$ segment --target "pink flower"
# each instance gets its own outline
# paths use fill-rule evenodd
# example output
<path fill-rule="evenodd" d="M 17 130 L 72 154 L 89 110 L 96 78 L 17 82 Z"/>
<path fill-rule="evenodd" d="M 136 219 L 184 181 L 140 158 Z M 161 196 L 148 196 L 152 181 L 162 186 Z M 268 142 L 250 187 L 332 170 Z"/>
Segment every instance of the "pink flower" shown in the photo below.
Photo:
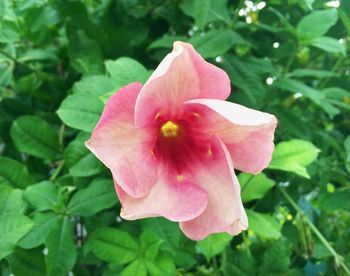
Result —
<path fill-rule="evenodd" d="M 162 216 L 172 221 L 180 222 L 180 226 L 185 235 L 194 240 L 199 240 L 214 232 L 227 232 L 234 236 L 248 228 L 248 221 L 240 197 L 240 187 L 233 168 L 255 174 L 264 169 L 270 161 L 274 147 L 273 139 L 277 121 L 274 116 L 247 108 L 240 105 L 224 101 L 230 95 L 230 80 L 223 70 L 207 62 L 187 43 L 175 42 L 173 51 L 167 55 L 144 85 L 136 82 L 122 88 L 110 98 L 96 127 L 86 145 L 112 172 L 117 193 L 122 204 L 121 217 L 130 220 L 151 217 Z"/>

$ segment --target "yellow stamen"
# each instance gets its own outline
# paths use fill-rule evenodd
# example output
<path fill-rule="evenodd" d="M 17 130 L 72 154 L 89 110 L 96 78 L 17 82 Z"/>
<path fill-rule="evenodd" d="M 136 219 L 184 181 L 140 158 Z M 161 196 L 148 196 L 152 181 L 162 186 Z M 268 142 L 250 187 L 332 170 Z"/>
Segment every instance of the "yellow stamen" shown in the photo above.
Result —
<path fill-rule="evenodd" d="M 164 137 L 170 138 L 174 138 L 178 137 L 179 127 L 178 125 L 171 121 L 167 121 L 161 128 L 161 132 Z"/>
<path fill-rule="evenodd" d="M 177 181 L 181 182 L 186 178 L 182 175 L 178 175 L 177 177 Z"/>

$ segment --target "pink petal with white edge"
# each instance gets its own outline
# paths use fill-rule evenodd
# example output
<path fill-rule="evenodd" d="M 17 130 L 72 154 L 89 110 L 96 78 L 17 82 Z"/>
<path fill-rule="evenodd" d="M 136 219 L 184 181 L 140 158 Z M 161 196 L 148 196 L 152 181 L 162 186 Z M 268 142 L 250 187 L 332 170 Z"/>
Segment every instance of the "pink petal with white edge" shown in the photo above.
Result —
<path fill-rule="evenodd" d="M 135 119 L 136 125 L 142 127 L 154 124 L 155 118 L 172 117 L 173 119 L 181 117 L 183 103 L 188 100 L 198 98 L 209 98 L 226 99 L 230 92 L 230 81 L 226 73 L 221 69 L 205 61 L 194 49 L 190 44 L 179 42 L 175 42 L 172 52 L 165 57 L 143 87 L 137 99 L 135 111 Z"/>
<path fill-rule="evenodd" d="M 185 235 L 194 240 L 199 240 L 203 239 L 211 233 L 226 232 L 232 235 L 236 235 L 248 228 L 248 221 L 240 197 L 240 187 L 234 172 L 230 155 L 225 146 L 218 138 L 213 137 L 213 142 L 211 150 L 212 158 L 203 164 L 198 166 L 195 177 L 202 187 L 208 191 L 208 205 L 201 215 L 189 221 L 181 222 L 180 226 Z"/>
<path fill-rule="evenodd" d="M 90 139 L 86 142 L 86 146 L 110 169 L 114 177 L 122 188 L 129 194 L 135 197 L 141 197 L 147 195 L 157 179 L 157 174 L 156 161 L 151 151 L 155 137 L 154 130 L 148 129 L 139 129 L 134 126 L 134 107 L 137 96 L 142 87 L 140 83 L 136 82 L 122 88 L 109 98 L 102 115 L 93 132 Z"/>
<path fill-rule="evenodd" d="M 199 116 L 196 123 L 198 128 L 218 137 L 223 141 L 231 155 L 233 162 L 235 168 L 248 173 L 257 174 L 267 167 L 271 160 L 274 147 L 274 132 L 277 125 L 277 119 L 271 114 L 258 111 L 236 104 L 219 100 L 201 99 L 187 101 L 185 105 L 188 112 L 195 112 Z"/>
<path fill-rule="evenodd" d="M 156 184 L 152 188 L 149 194 L 142 198 L 134 198 L 124 192 L 122 188 L 115 181 L 115 186 L 117 193 L 122 205 L 121 217 L 128 220 L 133 220 L 142 218 L 162 216 L 172 221 L 184 221 L 192 219 L 200 215 L 204 210 L 208 201 L 208 196 L 205 190 L 192 182 L 182 179 L 176 179 L 176 177 L 169 177 L 166 172 L 159 177 L 159 178 Z"/>

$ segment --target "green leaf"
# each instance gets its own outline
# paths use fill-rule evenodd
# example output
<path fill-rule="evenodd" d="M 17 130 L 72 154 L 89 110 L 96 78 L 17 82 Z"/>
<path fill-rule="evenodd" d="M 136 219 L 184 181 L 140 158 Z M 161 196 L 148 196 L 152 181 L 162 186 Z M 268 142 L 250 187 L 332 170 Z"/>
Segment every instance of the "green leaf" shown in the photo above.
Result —
<path fill-rule="evenodd" d="M 189 41 L 195 48 L 204 58 L 215 57 L 225 54 L 233 45 L 238 44 L 246 44 L 246 41 L 237 33 L 231 30 L 227 29 L 221 30 L 212 30 L 208 32 L 203 35 L 193 36 Z"/>
<path fill-rule="evenodd" d="M 19 61 L 24 62 L 36 60 L 37 61 L 49 60 L 57 62 L 58 59 L 57 54 L 55 51 L 55 48 L 51 47 L 53 48 L 41 49 L 30 49 L 28 50 L 22 55 L 18 59 Z"/>
<path fill-rule="evenodd" d="M 107 227 L 102 227 L 95 230 L 90 237 L 89 241 L 91 248 L 92 252 L 99 258 L 107 262 L 119 264 L 125 264 L 130 262 L 136 260 L 140 251 L 140 247 L 130 235 L 126 232 L 121 231 L 113 228 Z"/>
<path fill-rule="evenodd" d="M 34 183 L 35 183 L 35 179 L 30 175 L 26 167 L 22 164 L 12 159 L 5 157 L 0 157 L 0 185 L 7 185 L 11 186 L 15 188 L 22 188 L 22 189 Z"/>
<path fill-rule="evenodd" d="M 166 275 L 175 275 L 176 273 L 176 269 L 174 261 L 172 257 L 167 254 L 163 253 L 164 254 L 160 254 L 156 260 L 152 261 L 148 259 L 145 260 L 147 269 L 149 273 L 151 276 Z"/>
<path fill-rule="evenodd" d="M 340 74 L 330 71 L 317 69 L 305 68 L 299 68 L 294 70 L 288 74 L 288 77 L 308 77 L 319 78 L 319 79 L 323 78 L 338 77 L 339 75 Z"/>
<path fill-rule="evenodd" d="M 68 145 L 64 153 L 65 164 L 69 169 L 70 175 L 78 177 L 85 177 L 94 175 L 99 173 L 103 171 L 105 167 L 85 146 L 85 141 L 88 140 L 89 136 L 84 134 L 85 135 L 79 135 L 82 137 L 78 137 Z"/>
<path fill-rule="evenodd" d="M 207 21 L 208 16 L 210 9 L 211 1 L 213 0 L 194 0 L 194 16 L 196 25 L 201 29 L 203 29 Z"/>
<path fill-rule="evenodd" d="M 305 3 L 309 9 L 309 10 L 313 10 L 313 7 L 312 6 L 315 0 L 304 0 L 305 2 Z"/>
<path fill-rule="evenodd" d="M 1 28 L 0 37 L 0 42 L 3 43 L 12 43 L 18 41 L 20 38 L 20 28 L 19 28 L 17 23 L 9 20 L 0 20 L 0 30 Z"/>
<path fill-rule="evenodd" d="M 208 14 L 207 14 L 205 23 L 213 22 L 218 21 L 223 21 L 227 23 L 231 22 L 230 16 L 228 12 L 227 4 L 227 0 L 211 0 L 210 3 L 210 8 Z M 185 0 L 180 4 L 180 8 L 182 9 L 185 14 L 195 19 L 196 21 L 196 2 L 198 2 L 197 6 L 198 5 L 200 1 L 196 0 Z"/>
<path fill-rule="evenodd" d="M 143 83 L 145 83 L 148 78 L 150 74 L 142 64 L 135 60 L 127 57 L 121 57 L 114 61 L 110 60 L 106 61 L 105 64 L 108 72 L 111 77 L 116 89 L 136 81 Z"/>
<path fill-rule="evenodd" d="M 11 271 L 14 275 L 24 275 L 39 276 L 46 275 L 46 270 L 44 260 L 44 256 L 41 248 L 29 250 L 25 250 L 20 248 L 16 248 L 13 254 L 12 254 L 6 258 L 9 262 Z"/>
<path fill-rule="evenodd" d="M 58 115 L 64 123 L 71 127 L 88 132 L 92 132 L 100 117 L 102 112 L 103 107 L 103 103 L 96 96 L 89 94 L 82 93 L 68 96 L 61 104 L 57 112 Z"/>
<path fill-rule="evenodd" d="M 332 117 L 336 115 L 340 112 L 337 108 L 333 106 L 332 102 L 328 100 L 325 96 L 325 94 L 320 91 L 308 86 L 301 82 L 296 80 L 286 78 L 282 78 L 275 83 L 275 86 L 281 89 L 294 93 L 299 93 L 303 96 L 308 98 L 321 108 L 326 112 L 328 113 L 330 117 Z"/>
<path fill-rule="evenodd" d="M 171 49 L 173 47 L 173 43 L 176 41 L 181 41 L 185 42 L 187 39 L 186 37 L 180 36 L 172 36 L 166 35 L 162 37 L 153 41 L 148 47 L 148 50 L 163 48 L 167 48 Z"/>
<path fill-rule="evenodd" d="M 348 172 L 350 173 L 350 135 L 348 135 L 344 142 L 344 145 L 346 153 L 345 153 L 346 155 L 345 166 Z"/>
<path fill-rule="evenodd" d="M 221 267 L 223 271 L 225 276 L 238 275 L 247 276 L 252 275 L 256 275 L 258 266 L 256 258 L 252 254 L 251 247 L 237 247 L 233 250 L 227 249 L 223 254 Z"/>
<path fill-rule="evenodd" d="M 90 93 L 98 97 L 104 94 L 115 90 L 115 86 L 113 85 L 112 81 L 109 77 L 102 75 L 91 75 L 93 76 L 88 76 L 75 83 L 73 87 L 73 92 L 76 93 Z"/>
<path fill-rule="evenodd" d="M 230 78 L 232 84 L 238 88 L 243 92 L 232 96 L 239 97 L 239 102 L 250 107 L 255 108 L 260 108 L 266 95 L 266 90 L 262 84 L 262 80 L 260 76 L 249 65 L 246 60 L 241 60 L 236 57 L 228 54 L 224 56 L 222 64 L 223 67 L 228 74 Z"/>
<path fill-rule="evenodd" d="M 37 184 L 29 186 L 25 191 L 24 194 L 25 199 L 38 211 L 44 211 L 53 209 L 54 205 L 57 203 L 58 199 L 58 190 L 57 188 L 52 182 L 48 181 L 44 181 Z"/>
<path fill-rule="evenodd" d="M 349 37 L 350 33 L 350 19 L 349 15 L 346 14 L 346 8 L 347 10 L 349 9 L 345 7 L 345 2 L 342 2 L 341 5 L 340 9 L 338 9 L 339 17 L 343 24 L 345 28 L 348 35 Z"/>
<path fill-rule="evenodd" d="M 337 22 L 338 18 L 337 9 L 328 9 L 326 10 L 319 10 L 311 12 L 310 14 L 304 17 L 300 21 L 297 26 L 297 31 L 299 36 L 302 40 L 315 38 L 322 36 L 327 33 L 330 28 Z"/>
<path fill-rule="evenodd" d="M 242 200 L 244 203 L 253 200 L 262 198 L 270 188 L 274 186 L 276 184 L 273 180 L 269 178 L 263 173 L 261 173 L 257 175 L 252 175 L 244 173 L 241 173 L 238 178 L 239 182 L 241 186 L 241 194 Z"/>
<path fill-rule="evenodd" d="M 252 231 L 257 235 L 263 238 L 270 239 L 278 239 L 281 235 L 280 229 L 280 225 L 276 222 L 275 218 L 269 215 L 256 212 L 246 208 L 246 212 L 248 217 L 249 225 L 249 229 Z"/>
<path fill-rule="evenodd" d="M 23 199 L 23 194 L 22 190 L 18 189 L 13 189 L 8 186 L 4 185 L 0 185 L 0 215 L 2 215 L 12 213 L 22 213 L 25 207 Z"/>
<path fill-rule="evenodd" d="M 70 62 L 73 68 L 80 73 L 93 75 L 103 72 L 103 58 L 102 51 L 98 43 L 94 40 L 87 36 L 85 32 L 81 30 L 77 30 L 72 27 L 72 25 L 69 25 L 68 30 L 69 46 L 68 51 Z"/>
<path fill-rule="evenodd" d="M 327 247 L 326 247 L 321 243 L 317 243 L 313 245 L 312 256 L 315 258 L 320 259 L 324 259 L 332 256 L 332 254 Z"/>
<path fill-rule="evenodd" d="M 282 272 L 286 272 L 289 271 L 290 259 L 292 250 L 292 246 L 285 240 L 279 240 L 274 243 L 270 246 L 268 248 L 264 253 L 263 262 L 260 268 L 260 275 L 264 275 L 273 273 L 282 274 L 286 274 Z"/>
<path fill-rule="evenodd" d="M 25 153 L 41 158 L 50 160 L 54 159 L 58 157 L 60 153 L 60 148 L 58 135 L 56 131 L 45 121 L 42 118 L 34 116 L 27 115 L 21 117 L 14 121 L 12 125 L 10 130 L 12 139 L 18 150 Z"/>
<path fill-rule="evenodd" d="M 331 99 L 337 100 L 340 102 L 345 102 L 348 96 L 349 98 L 350 96 L 350 92 L 338 87 L 329 87 L 322 90 L 322 91 L 326 98 Z M 349 106 L 350 108 L 350 103 Z"/>
<path fill-rule="evenodd" d="M 207 237 L 203 240 L 199 241 L 196 246 L 199 252 L 200 252 L 209 260 L 216 255 L 217 255 L 224 251 L 224 250 L 228 244 L 229 244 L 233 237 L 230 235 L 226 233 L 215 233 L 217 234 L 212 234 Z"/>
<path fill-rule="evenodd" d="M 350 191 L 349 187 L 344 189 L 339 189 L 332 193 L 324 193 L 319 196 L 317 202 L 317 207 L 322 210 L 330 212 L 338 210 L 350 210 L 350 200 L 349 202 L 350 195 Z"/>
<path fill-rule="evenodd" d="M 123 276 L 147 276 L 147 268 L 144 260 L 140 258 L 136 260 L 131 263 L 122 271 L 120 275 Z"/>
<path fill-rule="evenodd" d="M 107 209 L 113 206 L 117 203 L 117 199 L 116 195 L 112 181 L 104 179 L 95 179 L 87 188 L 77 191 L 72 198 L 69 203 L 67 207 L 67 213 L 73 215 L 90 216 L 102 210 Z"/>
<path fill-rule="evenodd" d="M 12 253 L 17 243 L 33 226 L 33 222 L 27 217 L 23 215 L 19 214 L 6 214 L 0 216 L 0 260 L 8 255 Z"/>
<path fill-rule="evenodd" d="M 47 270 L 47 276 L 64 276 L 73 268 L 76 261 L 77 255 L 77 250 L 74 244 L 72 233 L 72 227 L 68 217 L 64 217 L 59 223 L 55 224 L 51 230 L 46 238 L 45 244 L 48 250 L 48 254 L 46 255 L 45 259 Z"/>
<path fill-rule="evenodd" d="M 147 231 L 151 231 L 164 241 L 162 245 L 162 250 L 167 250 L 175 254 L 175 251 L 179 246 L 180 239 L 181 233 L 177 224 L 164 218 L 149 218 L 142 220 L 142 227 Z"/>
<path fill-rule="evenodd" d="M 146 231 L 142 233 L 140 237 L 141 249 L 143 253 L 143 256 L 149 260 L 150 260 L 154 261 L 158 255 L 160 246 L 163 242 L 161 239 L 159 239 L 156 235 L 151 232 Z"/>
<path fill-rule="evenodd" d="M 278 119 L 278 123 L 279 127 L 280 130 L 291 135 L 292 137 L 299 138 L 307 140 L 310 139 L 311 135 L 311 130 L 308 125 L 306 120 L 302 115 L 301 117 L 300 111 L 296 112 L 295 111 L 294 109 L 288 109 L 283 106 L 279 106 L 281 107 L 272 108 L 271 111 L 274 115 L 275 114 Z"/>
<path fill-rule="evenodd" d="M 301 176 L 306 178 L 310 178 L 310 177 L 305 167 L 315 161 L 317 157 L 320 150 L 311 143 L 307 141 L 294 139 L 293 140 L 282 142 L 277 145 L 273 154 L 272 160 L 269 166 L 270 169 L 274 169 L 286 171 L 295 173 Z"/>
<path fill-rule="evenodd" d="M 317 90 L 308 86 L 301 82 L 296 80 L 285 78 L 283 78 L 277 81 L 275 85 L 279 88 L 294 93 L 301 93 L 303 96 L 308 98 L 318 105 L 322 107 L 321 104 L 322 100 L 324 99 L 324 95 Z"/>
<path fill-rule="evenodd" d="M 312 39 L 310 43 L 313 46 L 328 52 L 333 53 L 342 53 L 344 56 L 346 53 L 346 49 L 344 44 L 342 44 L 336 39 L 329 37 L 323 36 L 321 37 L 317 37 Z"/>
<path fill-rule="evenodd" d="M 51 212 L 47 212 L 43 213 L 37 212 L 34 216 L 33 220 L 34 224 L 33 228 L 20 240 L 19 245 L 23 248 L 28 249 L 36 247 L 44 243 L 48 234 L 62 218 L 62 216 L 56 213 Z"/>

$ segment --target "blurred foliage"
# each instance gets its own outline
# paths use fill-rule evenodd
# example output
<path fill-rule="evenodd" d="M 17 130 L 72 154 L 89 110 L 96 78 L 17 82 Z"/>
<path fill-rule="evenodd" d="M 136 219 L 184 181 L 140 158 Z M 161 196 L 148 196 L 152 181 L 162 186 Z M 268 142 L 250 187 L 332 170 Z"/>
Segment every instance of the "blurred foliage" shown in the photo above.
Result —
<path fill-rule="evenodd" d="M 83 0 L 79 1 L 57 0 L 0 0 L 0 275 L 67 275 L 69 271 L 76 275 L 293 275 L 349 275 L 350 262 L 350 104 L 350 1 L 306 0 L 271 0 L 263 2 L 216 0 Z M 177 224 L 158 218 L 123 222 L 118 215 L 120 207 L 114 192 L 110 172 L 85 148 L 84 143 L 99 117 L 105 101 L 117 88 L 136 80 L 144 82 L 158 63 L 170 51 L 174 40 L 189 41 L 209 61 L 223 68 L 230 77 L 232 85 L 231 101 L 275 114 L 279 121 L 276 137 L 277 146 L 270 167 L 259 175 L 239 174 L 243 200 L 250 222 L 250 230 L 233 238 L 225 234 L 215 234 L 200 242 L 189 241 L 180 231 Z"/>

